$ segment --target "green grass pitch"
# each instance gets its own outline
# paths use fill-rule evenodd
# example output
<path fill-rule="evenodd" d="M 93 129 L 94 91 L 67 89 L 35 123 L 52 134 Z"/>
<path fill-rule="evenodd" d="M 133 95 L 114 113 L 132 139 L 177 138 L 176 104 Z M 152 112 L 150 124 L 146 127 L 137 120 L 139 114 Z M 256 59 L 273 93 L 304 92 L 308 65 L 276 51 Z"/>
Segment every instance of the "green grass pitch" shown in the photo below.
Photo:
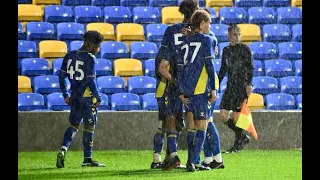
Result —
<path fill-rule="evenodd" d="M 155 170 L 151 170 L 150 166 L 152 159 L 152 151 L 93 151 L 93 159 L 107 164 L 107 167 L 81 167 L 83 155 L 83 151 L 69 151 L 66 157 L 65 168 L 58 170 L 55 166 L 57 152 L 22 152 L 18 153 L 18 179 L 52 180 L 61 179 L 70 179 L 85 180 L 89 179 L 98 180 L 103 180 L 108 179 L 112 180 L 125 179 L 129 180 L 142 179 L 155 180 L 172 179 L 176 180 L 193 179 L 205 180 L 203 179 L 224 180 L 295 180 L 302 179 L 302 150 L 245 150 L 240 153 L 232 154 L 222 154 L 226 168 L 222 169 L 207 171 L 199 171 L 191 173 L 184 170 L 176 169 L 171 171 Z M 183 165 L 186 163 L 187 152 L 180 150 L 179 155 Z"/>

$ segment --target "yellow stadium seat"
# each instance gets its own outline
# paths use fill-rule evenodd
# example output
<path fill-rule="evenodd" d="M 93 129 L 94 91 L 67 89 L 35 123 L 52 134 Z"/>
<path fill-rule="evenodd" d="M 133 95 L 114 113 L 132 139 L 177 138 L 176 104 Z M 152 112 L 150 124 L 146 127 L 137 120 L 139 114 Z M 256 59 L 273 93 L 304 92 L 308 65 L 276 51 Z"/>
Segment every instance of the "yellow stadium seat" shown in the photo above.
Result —
<path fill-rule="evenodd" d="M 233 6 L 233 0 L 206 0 L 206 7 L 224 7 L 229 6 L 229 7 Z"/>
<path fill-rule="evenodd" d="M 48 60 L 50 64 L 50 68 L 52 67 L 52 63 L 53 59 L 60 58 L 65 56 L 67 52 L 67 45 L 65 42 L 56 40 L 44 40 L 39 43 L 39 57 L 42 58 L 46 59 Z"/>
<path fill-rule="evenodd" d="M 142 65 L 141 61 L 140 61 L 136 59 L 122 58 L 124 59 L 116 59 L 114 62 L 114 75 L 123 77 L 125 83 L 125 87 L 127 87 L 127 82 L 129 77 L 134 76 L 143 76 Z"/>
<path fill-rule="evenodd" d="M 98 31 L 100 33 L 104 36 L 104 41 L 114 41 L 115 39 L 114 30 L 114 26 L 112 24 L 106 23 L 89 23 L 86 27 L 86 29 L 87 31 L 94 30 Z"/>
<path fill-rule="evenodd" d="M 60 5 L 60 3 L 61 5 L 60 0 L 32 0 L 32 4 L 37 5 Z"/>
<path fill-rule="evenodd" d="M 265 109 L 263 96 L 259 94 L 255 93 L 251 93 L 248 99 L 247 105 L 248 107 L 251 111 L 261 109 Z"/>
<path fill-rule="evenodd" d="M 116 27 L 116 37 L 117 41 L 145 41 L 145 38 L 143 26 L 141 24 L 131 23 L 119 23 Z"/>
<path fill-rule="evenodd" d="M 252 42 L 257 41 L 261 41 L 261 36 L 260 27 L 258 25 L 254 24 L 238 24 L 238 25 L 241 30 L 241 40 L 245 42 L 252 41 Z"/>
<path fill-rule="evenodd" d="M 184 18 L 183 14 L 182 14 L 178 11 L 179 7 L 177 6 L 169 6 L 167 7 L 163 7 L 161 11 L 162 20 L 162 24 L 172 24 L 182 22 Z"/>
<path fill-rule="evenodd" d="M 291 6 L 294 7 L 302 7 L 302 0 L 291 0 Z"/>
<path fill-rule="evenodd" d="M 18 76 L 18 93 L 23 93 L 32 92 L 31 83 L 30 79 L 28 78 L 30 77 L 24 76 Z"/>
<path fill-rule="evenodd" d="M 39 21 L 43 21 L 43 11 L 40 6 L 36 5 L 26 4 L 19 4 L 18 7 L 18 21 L 21 22 Z"/>

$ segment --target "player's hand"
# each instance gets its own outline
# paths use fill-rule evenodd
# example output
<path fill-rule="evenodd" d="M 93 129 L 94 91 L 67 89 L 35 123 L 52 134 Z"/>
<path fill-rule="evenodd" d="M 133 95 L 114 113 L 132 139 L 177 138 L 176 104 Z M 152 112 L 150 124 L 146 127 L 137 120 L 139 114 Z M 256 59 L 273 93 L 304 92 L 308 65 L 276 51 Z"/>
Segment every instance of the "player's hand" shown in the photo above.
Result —
<path fill-rule="evenodd" d="M 216 94 L 216 90 L 212 90 L 211 92 L 211 96 L 209 100 L 210 105 L 211 104 L 215 101 L 217 97 Z"/>
<path fill-rule="evenodd" d="M 169 80 L 170 85 L 172 85 L 177 86 L 177 80 L 176 79 L 172 77 L 170 81 Z"/>
<path fill-rule="evenodd" d="M 248 85 L 246 89 L 247 96 L 249 97 L 252 92 L 253 85 L 252 87 L 252 85 Z"/>
<path fill-rule="evenodd" d="M 95 108 L 99 107 L 101 102 L 99 101 L 98 101 L 91 106 L 94 108 Z"/>
<path fill-rule="evenodd" d="M 66 104 L 69 104 L 67 105 L 71 106 L 70 97 L 66 97 L 64 100 Z"/>
<path fill-rule="evenodd" d="M 217 57 L 218 53 L 218 46 L 216 46 L 215 49 L 215 54 Z"/>
<path fill-rule="evenodd" d="M 189 27 L 185 27 L 181 29 L 181 33 L 184 35 L 189 35 L 191 32 L 191 28 Z"/>
<path fill-rule="evenodd" d="M 186 107 L 189 108 L 188 105 L 190 103 L 190 99 L 189 98 L 185 98 L 184 95 L 180 95 L 179 98 Z"/>

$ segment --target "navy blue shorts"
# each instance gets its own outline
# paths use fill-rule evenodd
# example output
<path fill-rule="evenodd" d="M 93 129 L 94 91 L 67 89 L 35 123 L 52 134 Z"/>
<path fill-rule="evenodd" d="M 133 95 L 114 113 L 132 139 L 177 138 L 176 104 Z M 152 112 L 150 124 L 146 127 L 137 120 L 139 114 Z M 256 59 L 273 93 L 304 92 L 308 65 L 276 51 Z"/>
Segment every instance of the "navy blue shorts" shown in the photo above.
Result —
<path fill-rule="evenodd" d="M 188 109 L 186 106 L 186 112 L 192 112 L 195 120 L 208 120 L 210 116 L 209 117 L 210 111 L 210 107 L 211 109 L 209 102 L 208 103 L 209 97 L 207 93 L 203 93 L 205 94 L 196 95 L 188 97 L 190 99 L 190 103 L 188 105 Z"/>
<path fill-rule="evenodd" d="M 80 99 L 72 99 L 71 102 L 71 109 L 69 117 L 69 122 L 73 125 L 79 125 L 81 122 L 82 119 L 85 126 L 91 126 L 96 124 L 97 120 L 97 111 L 94 107 L 93 109 L 92 106 L 93 103 L 91 98 L 84 98 Z"/>
<path fill-rule="evenodd" d="M 164 121 L 166 119 L 167 115 L 167 109 L 166 105 L 167 101 L 167 97 L 159 97 L 161 98 L 157 98 L 158 108 L 158 120 Z"/>

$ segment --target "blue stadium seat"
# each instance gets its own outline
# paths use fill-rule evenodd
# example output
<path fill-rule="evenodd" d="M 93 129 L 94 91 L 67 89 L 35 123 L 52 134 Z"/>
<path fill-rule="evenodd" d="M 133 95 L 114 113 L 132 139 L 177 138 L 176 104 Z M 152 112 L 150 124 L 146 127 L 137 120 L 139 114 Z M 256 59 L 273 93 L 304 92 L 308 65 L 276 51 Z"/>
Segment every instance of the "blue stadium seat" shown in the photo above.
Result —
<path fill-rule="evenodd" d="M 262 61 L 257 60 L 253 60 L 254 65 L 254 69 L 253 74 L 255 76 L 264 76 L 265 74 L 263 66 L 261 62 Z"/>
<path fill-rule="evenodd" d="M 160 18 L 161 15 L 159 9 L 155 7 L 150 7 L 147 6 L 143 7 L 134 7 L 132 11 L 133 15 L 133 21 L 134 23 L 143 24 L 157 23 L 161 23 Z"/>
<path fill-rule="evenodd" d="M 199 6 L 201 7 L 205 7 L 206 6 L 205 1 L 206 0 L 198 0 Z M 182 0 L 178 0 L 178 7 L 180 5 L 181 1 L 184 1 Z"/>
<path fill-rule="evenodd" d="M 91 0 L 62 0 L 62 4 L 68 6 L 74 6 L 85 5 L 89 5 L 87 6 L 91 5 Z"/>
<path fill-rule="evenodd" d="M 75 22 L 78 23 L 88 23 L 97 22 L 101 22 L 102 18 L 102 13 L 100 8 L 95 6 L 76 6 L 74 10 Z"/>
<path fill-rule="evenodd" d="M 118 94 L 113 94 L 111 97 L 111 110 L 124 111 L 136 110 L 140 110 L 141 108 L 140 103 L 140 99 L 138 95 L 131 93 L 116 93 Z"/>
<path fill-rule="evenodd" d="M 302 77 L 300 76 L 286 76 L 288 77 L 284 77 L 280 78 L 280 82 L 281 90 L 282 93 L 297 94 L 302 94 Z"/>
<path fill-rule="evenodd" d="M 302 42 L 302 24 L 295 24 L 297 25 L 293 25 L 292 28 L 292 41 Z"/>
<path fill-rule="evenodd" d="M 220 42 L 227 42 L 229 40 L 228 35 L 228 29 L 229 25 L 221 24 L 211 24 L 211 31 L 214 32 L 215 35 L 218 41 L 218 42 L 222 43 Z"/>
<path fill-rule="evenodd" d="M 102 76 L 97 78 L 97 85 L 100 92 L 106 94 L 121 93 L 126 92 L 125 86 L 124 84 L 124 80 L 122 77 L 116 76 Z"/>
<path fill-rule="evenodd" d="M 29 111 L 37 109 L 45 109 L 44 103 L 44 99 L 42 95 L 37 93 L 21 93 L 19 94 L 18 95 L 18 110 L 21 111 Z"/>
<path fill-rule="evenodd" d="M 132 14 L 129 8 L 128 7 L 118 6 L 108 6 L 104 8 L 104 22 L 109 23 L 126 23 L 132 22 Z"/>
<path fill-rule="evenodd" d="M 100 93 L 101 98 L 101 102 L 99 108 L 98 106 L 98 110 L 110 110 L 109 101 L 108 100 L 108 96 L 102 93 Z"/>
<path fill-rule="evenodd" d="M 129 78 L 128 79 L 128 92 L 131 93 L 140 94 L 151 93 L 155 93 L 156 91 L 156 82 L 155 78 L 147 76 L 134 76 Z"/>
<path fill-rule="evenodd" d="M 59 84 L 59 78 L 58 76 L 50 75 L 46 75 L 42 76 L 38 76 L 34 78 L 34 91 L 35 93 L 46 94 L 57 92 L 61 92 Z M 67 82 L 69 82 L 68 80 Z"/>
<path fill-rule="evenodd" d="M 214 59 L 213 65 L 214 64 L 215 71 L 217 74 L 218 76 L 221 66 L 221 59 Z"/>
<path fill-rule="evenodd" d="M 47 106 L 49 110 L 58 111 L 70 110 L 70 106 L 68 105 L 64 102 L 64 98 L 62 94 L 63 93 L 52 93 L 47 96 Z"/>
<path fill-rule="evenodd" d="M 274 59 L 272 60 L 267 60 L 263 63 L 265 63 L 265 68 L 266 76 L 276 77 L 280 77 L 289 76 L 293 75 L 292 66 L 292 65 L 291 61 L 287 60 L 279 59 Z"/>
<path fill-rule="evenodd" d="M 38 57 L 38 54 L 36 50 L 36 44 L 32 41 L 22 40 L 18 40 L 18 58 L 34 58 Z"/>
<path fill-rule="evenodd" d="M 146 27 L 147 41 L 152 42 L 161 42 L 165 31 L 168 26 L 167 24 L 148 24 Z"/>
<path fill-rule="evenodd" d="M 53 75 L 58 76 L 59 76 L 60 70 L 63 60 L 63 58 L 56 58 L 58 59 L 54 59 L 52 63 L 52 65 Z"/>
<path fill-rule="evenodd" d="M 295 76 L 302 76 L 302 60 L 296 60 L 295 63 L 294 67 L 295 65 Z"/>
<path fill-rule="evenodd" d="M 23 33 L 23 28 L 22 24 L 18 22 L 18 40 L 24 40 L 25 38 L 24 31 Z"/>
<path fill-rule="evenodd" d="M 177 0 L 149 0 L 149 6 L 155 7 L 159 7 L 172 6 L 176 6 L 178 5 Z"/>
<path fill-rule="evenodd" d="M 100 47 L 100 57 L 106 59 L 112 59 L 125 58 L 129 58 L 129 54 L 128 53 L 126 44 L 122 42 L 103 42 Z"/>
<path fill-rule="evenodd" d="M 112 65 L 110 60 L 102 59 L 98 58 L 100 59 L 96 59 L 95 68 L 96 72 L 96 76 L 111 76 L 112 74 Z"/>
<path fill-rule="evenodd" d="M 119 0 L 92 0 L 92 6 L 99 6 L 104 8 L 104 6 L 120 6 L 120 4 Z"/>
<path fill-rule="evenodd" d="M 248 17 L 247 13 L 244 8 L 230 7 L 223 7 L 220 9 L 219 16 L 221 25 L 222 24 L 244 24 L 248 22 Z"/>
<path fill-rule="evenodd" d="M 272 8 L 264 7 L 252 7 L 248 9 L 249 23 L 254 24 L 259 24 L 263 25 L 264 24 L 273 24 L 277 23 L 276 14 L 276 13 Z"/>
<path fill-rule="evenodd" d="M 279 58 L 283 59 L 287 59 L 292 60 L 302 59 L 302 43 L 298 42 L 283 42 L 278 44 Z"/>
<path fill-rule="evenodd" d="M 154 111 L 158 111 L 158 105 L 157 101 L 155 97 L 155 93 L 149 93 L 142 95 L 142 101 L 143 105 L 142 106 L 142 110 Z"/>
<path fill-rule="evenodd" d="M 275 44 L 270 42 L 253 42 L 249 44 L 249 48 L 250 48 L 252 53 L 253 59 L 259 60 L 270 59 L 276 59 L 278 57 L 277 52 L 277 48 Z"/>
<path fill-rule="evenodd" d="M 302 22 L 302 10 L 300 8 L 296 7 L 281 7 L 277 9 L 277 22 L 280 24 L 301 24 Z"/>
<path fill-rule="evenodd" d="M 51 23 L 45 22 L 28 22 L 26 26 L 27 36 L 27 40 L 52 40 L 56 38 L 55 35 L 54 27 Z"/>
<path fill-rule="evenodd" d="M 131 58 L 143 60 L 149 59 L 153 59 L 155 58 L 158 51 L 158 49 L 155 43 L 151 42 L 134 42 L 130 44 L 130 54 Z"/>
<path fill-rule="evenodd" d="M 261 94 L 263 95 L 272 93 L 276 93 L 280 92 L 280 89 L 278 87 L 278 80 L 276 78 L 267 76 L 256 76 L 258 77 L 253 77 L 252 83 L 253 85 L 253 91 L 251 92 Z"/>
<path fill-rule="evenodd" d="M 55 5 L 49 5 L 44 8 L 44 21 L 52 23 L 68 22 L 72 22 L 73 20 L 73 14 L 72 10 L 69 6 Z"/>
<path fill-rule="evenodd" d="M 155 77 L 155 59 L 151 59 L 144 61 L 144 75 L 146 76 Z"/>
<path fill-rule="evenodd" d="M 219 56 L 218 57 L 222 58 L 223 49 L 231 43 L 229 42 L 223 42 L 218 44 L 218 49 L 219 53 L 218 54 Z"/>
<path fill-rule="evenodd" d="M 137 6 L 147 6 L 148 4 L 148 0 L 120 0 L 120 6 L 128 6 L 132 7 Z"/>
<path fill-rule="evenodd" d="M 215 9 L 211 7 L 206 7 L 206 9 L 208 9 L 210 13 L 211 18 L 211 22 L 212 24 L 219 23 L 219 17 L 217 17 L 217 14 Z"/>
<path fill-rule="evenodd" d="M 297 109 L 302 109 L 302 94 L 300 94 L 296 96 L 296 103 Z"/>
<path fill-rule="evenodd" d="M 279 7 L 290 6 L 290 0 L 263 0 L 263 6 L 268 7 Z"/>
<path fill-rule="evenodd" d="M 262 0 L 236 0 L 235 2 L 234 0 L 235 6 L 236 7 L 259 7 L 263 6 L 263 4 Z"/>
<path fill-rule="evenodd" d="M 32 0 L 18 0 L 18 4 L 32 4 Z"/>
<path fill-rule="evenodd" d="M 71 42 L 70 42 L 68 50 L 70 53 L 70 51 L 77 50 L 81 48 L 84 42 L 85 41 L 73 41 Z"/>
<path fill-rule="evenodd" d="M 224 93 L 225 90 L 227 86 L 228 77 L 226 75 L 221 82 L 220 85 L 219 89 L 220 87 L 220 91 L 218 92 L 223 93 Z"/>
<path fill-rule="evenodd" d="M 83 25 L 79 23 L 60 23 L 58 24 L 57 25 L 57 39 L 60 40 L 64 41 L 67 40 L 83 40 L 83 37 L 85 30 Z"/>
<path fill-rule="evenodd" d="M 48 60 L 40 58 L 26 58 L 21 60 L 21 74 L 25 76 L 32 76 L 45 75 L 49 75 L 53 74 L 51 73 Z"/>
<path fill-rule="evenodd" d="M 263 26 L 263 41 L 272 42 L 278 42 L 291 41 L 291 31 L 287 25 L 281 24 L 269 24 Z"/>
<path fill-rule="evenodd" d="M 295 101 L 293 96 L 289 94 L 283 93 L 274 93 L 266 95 L 265 100 L 266 98 L 266 109 L 271 110 L 287 110 L 296 109 L 295 105 Z"/>
<path fill-rule="evenodd" d="M 217 98 L 215 102 L 214 109 L 215 110 L 220 110 L 220 104 L 222 99 L 223 93 L 217 93 Z"/>

